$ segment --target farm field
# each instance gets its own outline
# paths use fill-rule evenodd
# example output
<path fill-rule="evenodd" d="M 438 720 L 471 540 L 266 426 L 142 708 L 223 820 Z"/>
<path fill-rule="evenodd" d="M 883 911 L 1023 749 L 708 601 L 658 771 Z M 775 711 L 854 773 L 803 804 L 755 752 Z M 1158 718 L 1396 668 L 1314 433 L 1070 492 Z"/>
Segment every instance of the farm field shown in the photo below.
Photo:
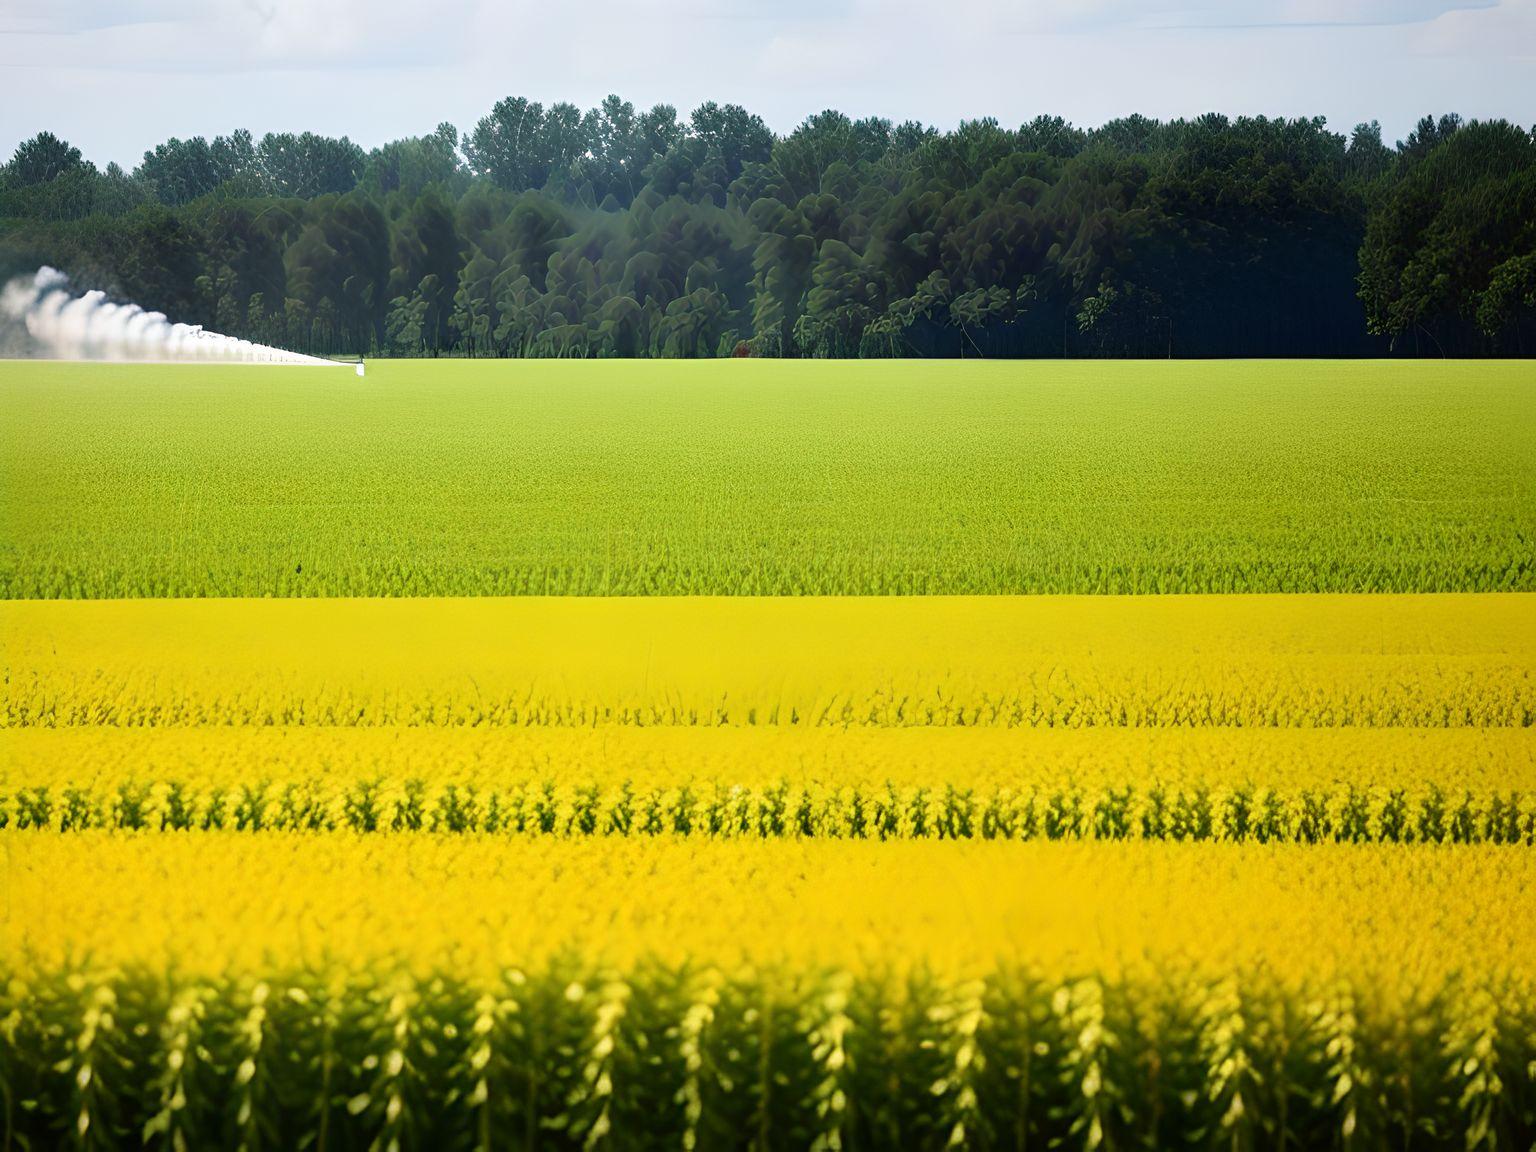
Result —
<path fill-rule="evenodd" d="M 363 381 L 334 369 L 0 363 L 0 595 L 10 598 L 173 596 L 732 595 L 1536 591 L 1530 542 L 1536 529 L 1536 414 L 1526 362 L 1320 362 L 481 362 L 374 362 Z"/>
<path fill-rule="evenodd" d="M 1536 719 L 1536 597 L 1526 593 L 1426 596 L 996 597 L 950 598 L 547 598 L 387 600 L 151 600 L 0 603 L 0 636 L 7 650 L 6 724 L 13 727 L 239 725 L 511 727 L 672 726 L 877 727 L 1529 727 Z"/>
<path fill-rule="evenodd" d="M 41 364 L 0 371 L 0 1148 L 886 1148 L 1528 1148 L 1536 1130 L 1536 382 L 1523 364 L 834 365 L 393 363 L 357 378 L 326 370 Z"/>
<path fill-rule="evenodd" d="M 1096 1122 L 1110 1142 L 1178 1143 L 1241 1107 L 1243 1127 L 1272 1124 L 1301 1147 L 1359 1130 L 1391 1146 L 1496 1120 L 1503 1131 L 1530 1131 L 1530 1031 L 1536 1023 L 1536 857 L 1528 849 L 1388 846 L 577 841 L 383 835 L 113 835 L 34 837 L 12 868 L 11 913 L 27 926 L 0 1001 L 15 1048 L 5 1071 L 18 1090 L 82 1124 L 177 1132 L 219 1123 L 289 1144 L 328 1138 L 348 1144 L 403 1128 L 424 1145 L 521 1143 L 530 1129 L 555 1146 L 600 1126 L 734 1147 L 745 1128 L 777 1146 L 802 1147 L 831 1132 L 880 1145 L 1037 1140 L 1077 1145 Z"/>

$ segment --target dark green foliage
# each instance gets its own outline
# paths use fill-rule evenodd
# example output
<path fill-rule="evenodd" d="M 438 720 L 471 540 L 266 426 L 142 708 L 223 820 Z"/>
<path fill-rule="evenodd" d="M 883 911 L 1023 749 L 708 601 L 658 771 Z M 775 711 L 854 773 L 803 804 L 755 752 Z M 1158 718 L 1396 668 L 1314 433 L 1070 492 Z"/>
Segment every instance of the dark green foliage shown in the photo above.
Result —
<path fill-rule="evenodd" d="M 1412 343 L 1423 353 L 1452 355 L 1475 353 L 1493 341 L 1523 356 L 1536 352 L 1536 138 L 1504 122 L 1433 125 L 1426 119 L 1406 153 L 1405 173 L 1382 198 L 1369 223 L 1361 256 L 1360 285 L 1372 330 Z"/>
<path fill-rule="evenodd" d="M 592 110 L 505 98 L 463 136 L 451 124 L 373 150 L 313 133 L 174 139 L 154 148 L 131 176 L 113 166 L 102 174 L 48 132 L 24 143 L 0 174 L 0 272 L 28 270 L 44 260 L 93 285 L 211 328 L 304 351 L 483 356 L 712 356 L 736 353 L 816 357 L 1301 356 L 1530 354 L 1536 340 L 1536 144 L 1519 126 L 1427 118 L 1393 150 L 1373 121 L 1340 136 L 1316 119 L 1202 117 L 1163 123 L 1134 115 L 1088 131 L 1046 115 L 1012 129 L 990 118 L 963 122 L 951 132 L 824 110 L 780 138 L 743 107 L 705 102 L 684 121 L 669 104 L 642 110 L 613 95 Z M 230 205 L 263 231 L 255 258 L 240 253 L 213 205 Z M 176 227 L 144 227 L 144 201 L 172 208 Z"/>
<path fill-rule="evenodd" d="M 19 145 L 10 161 L 5 167 L 5 185 L 14 188 L 26 188 L 48 183 L 81 171 L 90 167 L 83 161 L 80 149 L 70 145 L 50 132 L 45 131 Z"/>

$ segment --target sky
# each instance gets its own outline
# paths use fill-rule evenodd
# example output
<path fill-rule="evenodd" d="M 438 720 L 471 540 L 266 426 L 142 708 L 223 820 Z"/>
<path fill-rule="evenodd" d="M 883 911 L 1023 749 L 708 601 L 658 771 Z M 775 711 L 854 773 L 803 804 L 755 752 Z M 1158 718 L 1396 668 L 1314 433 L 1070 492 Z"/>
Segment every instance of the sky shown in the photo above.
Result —
<path fill-rule="evenodd" d="M 67 138 L 98 164 L 136 165 L 145 150 L 172 136 L 306 130 L 349 137 L 366 147 L 431 130 L 446 119 L 466 131 L 504 95 L 593 106 L 611 91 L 642 106 L 666 101 L 684 113 L 706 99 L 744 104 L 781 133 L 824 108 L 952 127 L 960 120 L 990 115 L 1011 126 L 1047 112 L 1086 127 L 1132 112 L 1164 118 L 1204 113 L 1324 116 L 1335 130 L 1378 119 L 1389 143 L 1406 135 L 1421 115 L 1451 111 L 1536 125 L 1536 0 L 888 0 L 585 0 L 579 5 L 536 0 L 0 0 L 0 157 L 43 128 Z"/>

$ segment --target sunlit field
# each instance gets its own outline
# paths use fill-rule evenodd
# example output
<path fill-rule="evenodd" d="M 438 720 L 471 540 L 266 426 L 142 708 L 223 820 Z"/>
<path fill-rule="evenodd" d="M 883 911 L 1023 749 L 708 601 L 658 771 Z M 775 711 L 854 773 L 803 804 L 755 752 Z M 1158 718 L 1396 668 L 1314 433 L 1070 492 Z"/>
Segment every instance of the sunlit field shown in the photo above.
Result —
<path fill-rule="evenodd" d="M 1536 412 L 1525 362 L 990 362 L 432 362 L 373 362 L 362 380 L 341 369 L 42 363 L 0 365 L 0 589 L 7 597 L 1138 593 L 1536 590 Z"/>
<path fill-rule="evenodd" d="M 45 364 L 0 366 L 0 842 L 5 930 L 0 935 L 0 1147 L 556 1148 L 1526 1148 L 1536 1126 L 1536 381 L 1522 363 L 1106 364 L 433 363 L 370 364 L 366 378 L 321 368 Z"/>

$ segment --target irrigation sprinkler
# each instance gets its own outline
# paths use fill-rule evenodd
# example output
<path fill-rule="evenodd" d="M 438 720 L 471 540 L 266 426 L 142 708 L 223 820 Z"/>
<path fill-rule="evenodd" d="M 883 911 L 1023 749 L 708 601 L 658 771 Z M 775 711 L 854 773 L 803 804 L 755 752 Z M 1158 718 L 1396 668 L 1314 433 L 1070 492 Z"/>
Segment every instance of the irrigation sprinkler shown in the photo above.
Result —
<path fill-rule="evenodd" d="M 171 322 L 163 313 L 148 311 L 136 304 L 114 302 L 98 289 L 75 294 L 66 275 L 45 265 L 32 275 L 15 278 L 0 291 L 0 329 L 18 329 L 24 346 L 43 356 L 62 359 L 144 360 L 257 363 L 323 366 L 337 362 L 210 331 L 201 326 Z"/>

